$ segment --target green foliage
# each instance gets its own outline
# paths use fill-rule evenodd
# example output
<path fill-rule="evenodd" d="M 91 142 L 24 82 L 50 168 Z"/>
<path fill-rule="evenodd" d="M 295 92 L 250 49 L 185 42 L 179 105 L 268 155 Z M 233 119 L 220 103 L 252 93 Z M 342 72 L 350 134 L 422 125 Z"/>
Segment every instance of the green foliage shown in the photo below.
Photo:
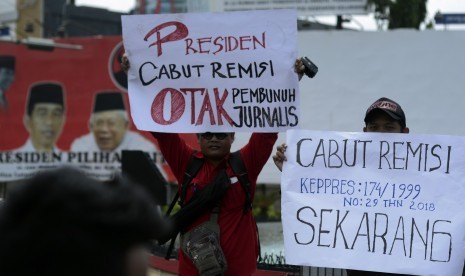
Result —
<path fill-rule="evenodd" d="M 176 203 L 173 208 L 170 214 L 171 215 L 173 215 L 178 212 L 181 208 L 181 206 L 177 203 Z M 166 214 L 167 211 L 169 207 L 169 204 L 167 205 L 162 206 L 162 213 L 165 214 Z"/>
<path fill-rule="evenodd" d="M 431 21 L 428 21 L 426 25 L 426 29 L 434 29 L 434 24 L 433 20 L 429 20 Z"/>
<path fill-rule="evenodd" d="M 268 220 L 280 220 L 281 216 L 281 212 L 280 211 L 276 209 L 274 205 L 272 205 L 268 208 L 267 212 L 267 216 Z"/>
<path fill-rule="evenodd" d="M 390 14 L 389 29 L 404 28 L 414 28 L 419 29 L 421 23 L 425 20 L 426 14 L 426 0 L 399 0 L 392 5 L 390 9 Z"/>
<path fill-rule="evenodd" d="M 263 185 L 264 190 L 259 189 L 256 191 L 252 212 L 257 221 L 279 220 L 281 216 L 280 210 L 276 206 L 280 206 L 280 192 L 279 188 L 273 188 L 269 187 L 265 189 Z"/>
<path fill-rule="evenodd" d="M 425 21 L 427 10 L 426 6 L 427 0 L 368 0 L 368 4 L 372 6 L 374 9 L 375 18 L 378 22 L 386 20 L 388 21 L 388 29 L 407 28 L 412 28 L 419 29 L 421 24 Z"/>

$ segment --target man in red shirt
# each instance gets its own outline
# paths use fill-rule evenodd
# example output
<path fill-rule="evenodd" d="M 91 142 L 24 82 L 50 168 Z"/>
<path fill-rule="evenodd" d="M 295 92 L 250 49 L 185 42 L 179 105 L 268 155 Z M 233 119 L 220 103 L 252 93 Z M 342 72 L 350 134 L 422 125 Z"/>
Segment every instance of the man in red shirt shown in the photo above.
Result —
<path fill-rule="evenodd" d="M 213 181 L 218 174 L 224 169 L 232 183 L 221 200 L 218 219 L 221 247 L 227 262 L 227 270 L 225 275 L 237 276 L 250 275 L 256 271 L 256 265 L 259 249 L 257 228 L 251 210 L 244 212 L 244 203 L 246 199 L 246 192 L 239 182 L 229 162 L 231 146 L 234 140 L 234 133 L 212 133 L 208 132 L 197 135 L 200 151 L 195 151 L 176 133 L 166 133 L 152 132 L 153 137 L 157 139 L 162 154 L 172 170 L 178 182 L 178 190 L 181 195 L 181 185 L 184 180 L 186 170 L 192 155 L 197 158 L 203 159 L 203 163 L 199 170 L 188 185 L 184 202 L 189 201 L 196 191 L 200 191 Z M 245 146 L 240 149 L 240 154 L 243 161 L 250 185 L 250 202 L 253 202 L 257 178 L 263 167 L 270 156 L 277 138 L 277 133 L 253 133 Z M 183 250 L 179 250 L 178 256 L 179 262 L 179 275 L 190 276 L 199 274 L 196 267 Z M 205 222 L 209 221 L 212 209 L 207 209 L 182 231 L 184 233 Z M 129 62 L 126 56 L 122 57 L 122 67 L 126 72 L 129 68 Z"/>
<path fill-rule="evenodd" d="M 161 152 L 171 168 L 179 183 L 183 183 L 184 175 L 192 153 L 197 158 L 205 159 L 203 164 L 187 188 L 185 203 L 191 198 L 196 190 L 200 190 L 213 180 L 222 169 L 226 167 L 226 173 L 231 179 L 235 179 L 221 201 L 218 223 L 220 230 L 220 239 L 221 247 L 226 258 L 228 269 L 225 275 L 251 275 L 256 269 L 256 263 L 259 252 L 259 248 L 257 236 L 257 230 L 251 210 L 244 214 L 244 202 L 246 198 L 246 194 L 229 164 L 230 149 L 234 139 L 234 133 L 203 133 L 197 135 L 201 151 L 196 152 L 183 141 L 178 134 L 162 133 L 151 133 L 158 141 Z M 277 133 L 253 133 L 249 141 L 240 151 L 250 183 L 251 200 L 253 201 L 257 177 L 271 154 L 277 137 Z M 198 275 L 197 269 L 183 251 L 179 249 L 179 275 Z M 184 231 L 188 231 L 200 224 L 210 219 L 211 210 L 207 210 L 196 218 Z"/>

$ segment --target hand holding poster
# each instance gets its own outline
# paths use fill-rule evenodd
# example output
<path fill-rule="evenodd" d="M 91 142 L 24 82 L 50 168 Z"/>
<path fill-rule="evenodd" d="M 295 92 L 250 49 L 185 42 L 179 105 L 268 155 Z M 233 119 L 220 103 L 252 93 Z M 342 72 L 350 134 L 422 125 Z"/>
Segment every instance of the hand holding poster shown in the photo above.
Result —
<path fill-rule="evenodd" d="M 461 275 L 465 257 L 465 215 L 462 204 L 465 193 L 463 182 L 465 171 L 465 137 L 404 134 L 292 131 L 287 131 L 287 144 L 286 157 L 282 177 L 282 216 L 286 262 L 290 264 L 353 269 L 422 275 Z"/>
<path fill-rule="evenodd" d="M 201 132 L 250 131 L 265 132 L 285 130 L 297 126 L 299 121 L 299 99 L 298 80 L 293 68 L 297 50 L 297 19 L 295 11 L 286 10 L 244 12 L 122 16 L 124 44 L 131 66 L 128 75 L 129 93 L 132 117 L 138 129 L 163 132 Z"/>

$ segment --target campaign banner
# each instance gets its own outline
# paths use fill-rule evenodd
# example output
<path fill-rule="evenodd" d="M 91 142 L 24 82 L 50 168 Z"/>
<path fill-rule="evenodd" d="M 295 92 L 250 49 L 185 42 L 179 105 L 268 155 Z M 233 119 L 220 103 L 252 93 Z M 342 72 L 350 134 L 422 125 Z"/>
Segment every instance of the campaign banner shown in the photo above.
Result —
<path fill-rule="evenodd" d="M 149 158 L 156 163 L 159 169 L 169 182 L 175 181 L 168 165 L 164 162 L 155 140 L 150 133 L 137 130 L 131 118 L 127 93 L 127 77 L 120 64 L 124 50 L 121 36 L 95 37 L 59 39 L 40 47 L 5 41 L 0 41 L 0 130 L 0 182 L 7 182 L 19 180 L 32 176 L 41 170 L 50 169 L 65 165 L 78 166 L 90 176 L 102 181 L 108 180 L 116 174 L 121 174 L 122 150 L 140 150 L 146 152 Z M 183 138 L 193 147 L 197 147 L 195 135 L 184 135 Z"/>
<path fill-rule="evenodd" d="M 297 13 L 292 10 L 270 10 L 268 11 L 254 11 L 211 13 L 137 15 L 122 16 L 124 45 L 130 64 L 128 83 L 132 117 L 138 129 L 143 130 L 178 133 L 213 132 L 244 132 L 251 131 L 260 132 L 281 131 L 299 126 L 299 92 L 298 79 L 294 69 L 294 63 L 297 56 Z"/>
<path fill-rule="evenodd" d="M 463 182 L 465 171 L 465 137 L 432 135 L 404 134 L 331 132 L 300 130 L 288 130 L 287 135 L 287 160 L 284 164 L 282 176 L 282 217 L 286 263 L 297 265 L 327 267 L 419 275 L 461 275 L 465 257 L 465 215 L 462 204 L 465 193 Z"/>

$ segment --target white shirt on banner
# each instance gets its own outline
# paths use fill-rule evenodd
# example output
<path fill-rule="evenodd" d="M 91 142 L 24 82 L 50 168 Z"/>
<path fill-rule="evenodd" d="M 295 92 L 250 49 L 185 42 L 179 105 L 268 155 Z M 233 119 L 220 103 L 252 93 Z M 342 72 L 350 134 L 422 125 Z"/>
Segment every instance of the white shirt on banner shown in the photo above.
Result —
<path fill-rule="evenodd" d="M 128 131 L 125 135 L 123 140 L 118 147 L 113 150 L 113 152 L 121 152 L 121 150 L 140 150 L 148 152 L 156 152 L 158 151 L 154 144 L 144 137 L 138 133 L 132 131 Z M 95 141 L 94 135 L 91 132 L 85 135 L 78 138 L 72 143 L 71 147 L 71 151 L 101 151 Z"/>

